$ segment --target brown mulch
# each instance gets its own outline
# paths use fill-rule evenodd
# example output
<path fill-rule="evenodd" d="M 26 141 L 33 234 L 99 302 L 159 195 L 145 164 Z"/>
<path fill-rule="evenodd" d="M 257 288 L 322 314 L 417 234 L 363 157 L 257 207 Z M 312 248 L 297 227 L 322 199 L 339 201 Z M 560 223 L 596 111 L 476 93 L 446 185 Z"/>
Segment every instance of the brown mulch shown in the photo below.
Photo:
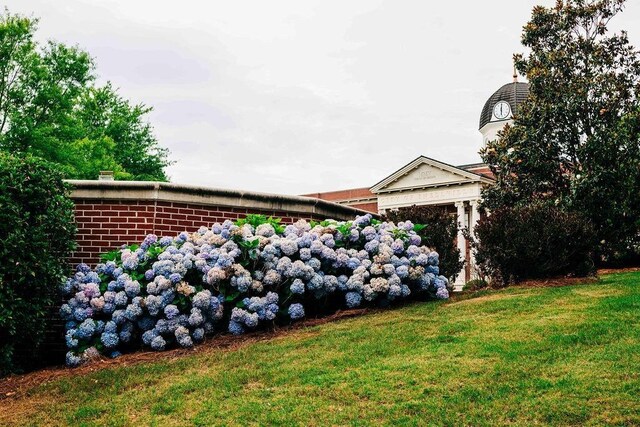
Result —
<path fill-rule="evenodd" d="M 241 336 L 225 335 L 213 336 L 192 349 L 176 349 L 162 352 L 142 351 L 123 355 L 115 359 L 101 358 L 76 368 L 69 368 L 62 366 L 58 366 L 47 368 L 22 375 L 13 375 L 0 379 L 0 400 L 20 397 L 36 386 L 44 385 L 64 378 L 79 375 L 83 375 L 113 367 L 124 367 L 152 361 L 175 359 L 189 355 L 198 354 L 213 349 L 234 349 L 252 343 L 269 340 L 287 333 L 293 330 L 320 325 L 342 319 L 360 316 L 381 310 L 377 309 L 341 310 L 332 315 L 321 318 L 302 321 L 290 326 L 280 327 L 274 330 L 253 332 Z M 514 286 L 528 288 L 557 287 L 595 283 L 600 279 L 596 276 L 587 278 L 565 277 L 551 279 L 526 281 Z M 640 268 L 626 268 L 624 269 L 608 269 L 598 270 L 598 276 L 608 274 L 640 271 Z M 452 295 L 452 300 L 466 299 L 472 291 Z"/>
<path fill-rule="evenodd" d="M 538 280 L 529 280 L 519 283 L 514 286 L 521 287 L 531 288 L 554 287 L 560 287 L 576 285 L 583 284 L 592 284 L 598 282 L 600 279 L 596 276 L 591 276 L 589 277 L 561 277 L 548 279 Z"/>
<path fill-rule="evenodd" d="M 602 275 L 619 273 L 623 273 L 636 272 L 640 271 L 640 267 L 629 267 L 631 268 L 610 269 L 599 269 L 598 271 L 598 275 Z"/>

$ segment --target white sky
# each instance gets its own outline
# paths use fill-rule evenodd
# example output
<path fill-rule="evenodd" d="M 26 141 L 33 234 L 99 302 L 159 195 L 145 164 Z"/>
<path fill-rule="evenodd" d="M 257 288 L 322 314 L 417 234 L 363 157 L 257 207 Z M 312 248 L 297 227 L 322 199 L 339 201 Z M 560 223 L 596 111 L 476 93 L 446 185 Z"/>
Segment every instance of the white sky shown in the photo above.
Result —
<path fill-rule="evenodd" d="M 519 37 L 534 4 L 553 5 L 555 0 L 412 1 L 406 0 L 255 0 L 251 1 L 129 0 L 5 0 L 10 11 L 40 17 L 39 40 L 53 39 L 82 47 L 96 59 L 101 81 L 110 80 L 126 98 L 155 107 L 149 118 L 162 145 L 168 147 L 177 163 L 168 170 L 173 183 L 295 194 L 371 186 L 421 154 L 455 165 L 481 161 L 477 154 L 482 142 L 477 128 L 480 112 L 487 97 L 512 78 L 512 53 L 522 51 Z M 640 46 L 640 1 L 630 0 L 626 11 L 614 21 L 614 27 L 627 29 L 632 43 Z"/>

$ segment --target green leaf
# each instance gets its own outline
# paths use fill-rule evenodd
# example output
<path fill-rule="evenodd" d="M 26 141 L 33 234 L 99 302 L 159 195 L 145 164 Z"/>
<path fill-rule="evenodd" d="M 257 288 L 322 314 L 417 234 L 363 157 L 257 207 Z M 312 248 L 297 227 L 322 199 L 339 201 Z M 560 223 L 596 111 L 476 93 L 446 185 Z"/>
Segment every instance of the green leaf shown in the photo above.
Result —
<path fill-rule="evenodd" d="M 239 292 L 235 292 L 229 295 L 225 296 L 225 301 L 228 302 L 234 301 L 240 295 Z"/>
<path fill-rule="evenodd" d="M 424 224 L 414 224 L 413 231 L 416 231 L 414 232 L 418 233 L 428 227 Z"/>

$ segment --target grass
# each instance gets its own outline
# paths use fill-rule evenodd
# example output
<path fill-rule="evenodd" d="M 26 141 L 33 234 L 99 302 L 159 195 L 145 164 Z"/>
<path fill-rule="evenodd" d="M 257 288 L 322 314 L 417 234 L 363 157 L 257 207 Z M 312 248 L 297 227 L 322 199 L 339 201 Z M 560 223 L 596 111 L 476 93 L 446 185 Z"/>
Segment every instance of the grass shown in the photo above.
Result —
<path fill-rule="evenodd" d="M 440 303 L 424 303 L 314 327 L 295 330 L 267 341 L 249 343 L 233 349 L 210 349 L 185 357 L 170 359 L 159 356 L 156 362 L 100 370 L 83 376 L 72 376 L 35 388 L 20 397 L 0 401 L 0 425 L 311 425 L 477 425 L 640 425 L 640 272 L 604 276 L 600 283 L 552 288 L 515 288 L 480 294 L 470 299 Z"/>

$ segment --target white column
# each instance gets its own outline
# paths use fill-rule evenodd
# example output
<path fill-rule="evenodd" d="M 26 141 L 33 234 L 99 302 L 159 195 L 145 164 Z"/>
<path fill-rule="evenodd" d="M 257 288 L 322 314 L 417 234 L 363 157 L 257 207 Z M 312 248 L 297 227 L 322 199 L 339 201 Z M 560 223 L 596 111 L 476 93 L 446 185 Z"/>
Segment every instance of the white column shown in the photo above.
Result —
<path fill-rule="evenodd" d="M 471 214 L 469 227 L 471 236 L 475 237 L 475 228 L 477 224 L 480 219 L 480 214 L 478 210 L 479 201 L 477 200 L 469 201 L 471 209 Z M 470 279 L 477 279 L 476 268 L 475 251 L 471 248 L 470 254 L 470 258 L 471 270 L 470 268 L 471 275 Z"/>
<path fill-rule="evenodd" d="M 470 225 L 469 225 L 471 236 L 472 234 L 475 238 L 475 227 L 477 223 L 480 219 L 480 214 L 478 210 L 478 206 L 479 202 L 478 200 L 474 200 L 469 202 L 471 209 L 471 214 Z"/>
<path fill-rule="evenodd" d="M 466 227 L 465 214 L 465 205 L 463 201 L 460 201 L 455 203 L 457 210 L 458 233 L 457 240 L 457 246 L 460 251 L 461 257 L 463 261 L 466 261 L 466 240 L 463 233 L 463 229 Z M 461 291 L 466 281 L 465 269 L 464 265 L 462 270 L 459 274 L 454 284 L 454 291 Z"/>

